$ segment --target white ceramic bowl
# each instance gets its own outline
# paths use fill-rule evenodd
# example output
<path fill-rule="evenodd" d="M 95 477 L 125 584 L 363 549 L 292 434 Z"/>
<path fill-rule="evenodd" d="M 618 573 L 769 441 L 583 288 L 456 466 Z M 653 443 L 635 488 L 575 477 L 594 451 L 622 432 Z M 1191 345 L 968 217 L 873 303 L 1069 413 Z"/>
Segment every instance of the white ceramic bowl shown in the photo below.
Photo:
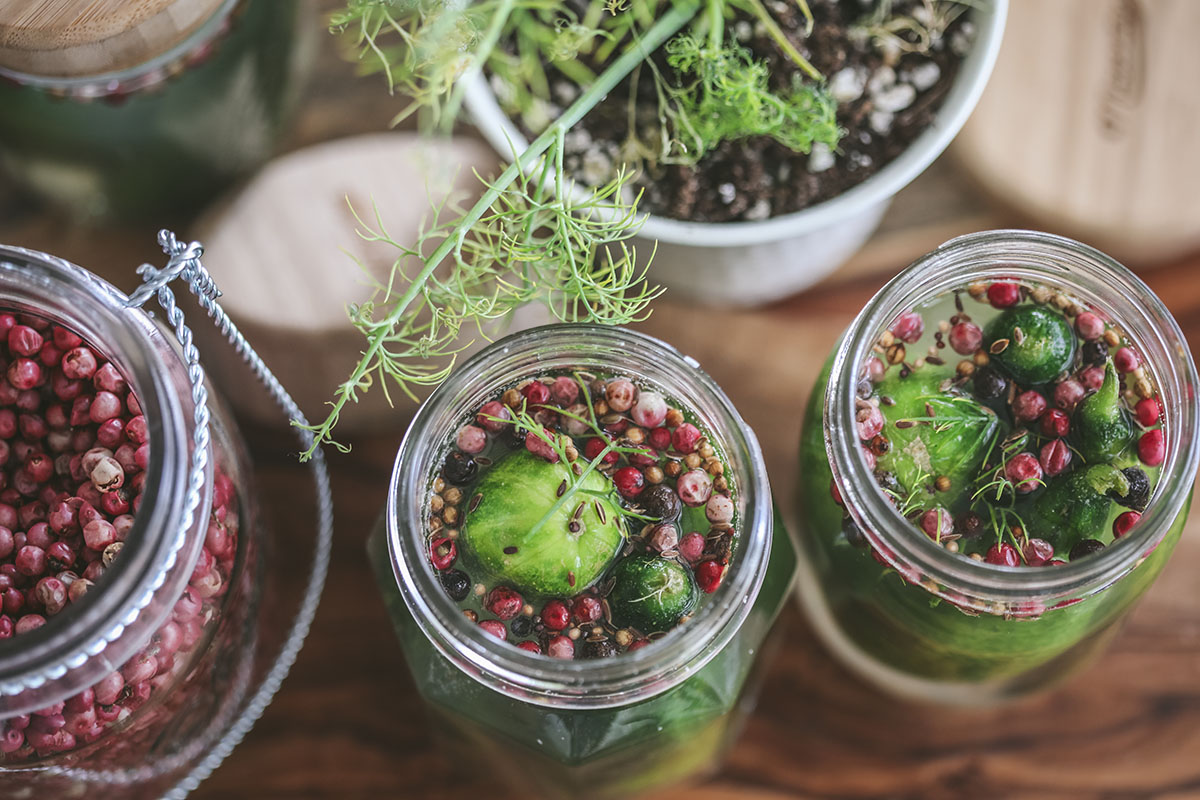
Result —
<path fill-rule="evenodd" d="M 751 306 L 771 302 L 808 287 L 836 269 L 861 247 L 877 226 L 895 193 L 917 177 L 946 147 L 966 121 L 982 93 L 999 51 L 1009 0 L 986 0 L 986 6 L 970 11 L 977 30 L 976 39 L 932 125 L 916 138 L 907 150 L 867 180 L 836 197 L 800 211 L 754 222 L 700 223 L 646 215 L 637 238 L 659 242 L 652 266 L 653 281 L 666 287 L 672 296 L 691 298 L 705 304 Z M 467 86 L 464 101 L 481 133 L 500 154 L 524 150 L 529 142 L 502 111 L 483 75 L 476 75 Z"/>

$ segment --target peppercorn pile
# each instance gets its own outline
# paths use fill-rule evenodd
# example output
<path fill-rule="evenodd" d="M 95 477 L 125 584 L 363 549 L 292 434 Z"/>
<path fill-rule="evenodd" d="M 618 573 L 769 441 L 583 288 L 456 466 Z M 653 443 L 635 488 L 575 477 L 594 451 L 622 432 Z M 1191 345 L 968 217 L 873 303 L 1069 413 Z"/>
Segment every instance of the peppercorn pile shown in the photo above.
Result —
<path fill-rule="evenodd" d="M 856 422 L 865 457 L 891 502 L 923 532 L 949 551 L 992 564 L 1013 567 L 1058 565 L 1096 553 L 1136 525 L 1150 500 L 1165 453 L 1161 406 L 1150 374 L 1117 321 L 1049 286 L 997 282 L 973 284 L 899 316 L 879 338 L 859 384 Z M 851 544 L 869 544 L 847 515 L 844 531 Z"/>
<path fill-rule="evenodd" d="M 736 545 L 736 503 L 722 457 L 702 422 L 670 403 L 662 393 L 618 375 L 605 378 L 578 372 L 526 380 L 481 405 L 471 422 L 461 427 L 430 492 L 430 559 L 447 594 L 485 631 L 522 649 L 558 658 L 602 658 L 641 648 L 689 618 L 706 595 L 717 591 Z"/>
<path fill-rule="evenodd" d="M 71 604 L 80 603 L 120 554 L 142 502 L 150 456 L 148 427 L 138 399 L 123 375 L 102 352 L 65 327 L 28 314 L 0 313 L 0 453 L 0 638 L 18 636 L 47 624 Z M 213 513 L 207 537 L 189 584 L 168 620 L 140 653 L 96 684 L 77 695 L 31 714 L 0 721 L 0 762 L 24 761 L 70 751 L 99 739 L 109 727 L 131 715 L 187 665 L 184 655 L 196 645 L 216 615 L 217 601 L 226 590 L 237 552 L 237 505 L 233 482 L 218 468 L 213 489 Z"/>

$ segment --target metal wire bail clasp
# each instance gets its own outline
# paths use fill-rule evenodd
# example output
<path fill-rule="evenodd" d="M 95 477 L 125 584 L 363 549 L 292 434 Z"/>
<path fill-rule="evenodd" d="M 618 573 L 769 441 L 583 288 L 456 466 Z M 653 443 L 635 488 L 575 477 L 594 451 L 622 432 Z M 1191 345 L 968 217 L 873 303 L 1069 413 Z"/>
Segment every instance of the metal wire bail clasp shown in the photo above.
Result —
<path fill-rule="evenodd" d="M 203 246 L 198 242 L 180 243 L 173 232 L 163 229 L 158 233 L 158 242 L 169 259 L 166 267 L 159 269 L 150 264 L 142 264 L 136 271 L 144 280 L 125 303 L 129 307 L 142 306 L 156 293 L 176 278 L 182 278 L 195 292 L 211 301 L 221 295 L 212 278 L 199 260 L 203 253 Z"/>

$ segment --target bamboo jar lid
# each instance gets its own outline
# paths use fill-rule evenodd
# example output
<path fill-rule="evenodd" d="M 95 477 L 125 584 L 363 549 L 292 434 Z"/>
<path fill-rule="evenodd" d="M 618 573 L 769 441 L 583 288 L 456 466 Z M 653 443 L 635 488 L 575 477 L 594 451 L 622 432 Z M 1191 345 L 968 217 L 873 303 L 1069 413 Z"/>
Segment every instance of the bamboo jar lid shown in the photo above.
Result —
<path fill-rule="evenodd" d="M 1195 0 L 1012 0 L 1001 53 L 980 103 L 952 147 L 957 159 L 988 193 L 1031 218 L 1033 224 L 1075 236 L 1134 264 L 1175 257 L 1200 247 L 1200 151 L 1194 145 L 1194 131 L 1200 127 L 1200 94 L 1194 86 L 1200 71 L 1200 51 L 1194 38 L 1200 27 L 1200 3 Z"/>
<path fill-rule="evenodd" d="M 81 78 L 130 68 L 159 56 L 181 42 L 218 12 L 230 0 L 0 0 L 0 67 L 31 75 L 56 78 Z"/>
<path fill-rule="evenodd" d="M 432 217 L 432 203 L 452 192 L 469 205 L 482 189 L 474 173 L 486 178 L 499 173 L 497 156 L 482 142 L 473 138 L 427 139 L 413 133 L 391 132 L 357 136 L 316 145 L 289 154 L 269 163 L 252 182 L 201 220 L 192 236 L 205 244 L 203 262 L 224 295 L 219 301 L 311 420 L 323 420 L 335 390 L 360 359 L 366 340 L 349 322 L 346 305 L 368 300 L 375 282 L 386 280 L 399 251 L 387 243 L 365 241 L 350 206 L 376 231 L 375 208 L 391 239 L 406 246 L 414 243 L 421 226 Z M 210 375 L 239 413 L 271 426 L 283 423 L 277 409 L 262 392 L 243 390 L 249 373 L 216 329 L 204 322 L 192 325 Z M 337 434 L 401 428 L 415 412 L 417 404 L 389 385 L 395 409 L 388 402 L 382 386 L 376 385 L 343 410 Z M 485 326 L 490 337 L 549 321 L 545 308 L 539 305 L 522 308 L 512 322 Z M 471 325 L 461 339 L 477 349 L 487 343 Z M 423 397 L 429 391 L 413 387 Z"/>

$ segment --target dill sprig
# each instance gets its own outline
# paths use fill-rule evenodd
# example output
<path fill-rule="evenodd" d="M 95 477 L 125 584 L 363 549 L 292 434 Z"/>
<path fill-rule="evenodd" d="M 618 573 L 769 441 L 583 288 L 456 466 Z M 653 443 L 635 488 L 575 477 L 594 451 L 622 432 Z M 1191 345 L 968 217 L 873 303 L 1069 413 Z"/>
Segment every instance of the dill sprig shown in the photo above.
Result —
<path fill-rule="evenodd" d="M 903 52 L 926 53 L 942 38 L 950 25 L 969 8 L 980 6 L 977 0 L 924 0 L 911 14 L 893 13 L 893 0 L 877 0 L 874 9 L 855 24 L 851 29 L 851 35 L 870 40 L 881 50 L 890 50 Z"/>

